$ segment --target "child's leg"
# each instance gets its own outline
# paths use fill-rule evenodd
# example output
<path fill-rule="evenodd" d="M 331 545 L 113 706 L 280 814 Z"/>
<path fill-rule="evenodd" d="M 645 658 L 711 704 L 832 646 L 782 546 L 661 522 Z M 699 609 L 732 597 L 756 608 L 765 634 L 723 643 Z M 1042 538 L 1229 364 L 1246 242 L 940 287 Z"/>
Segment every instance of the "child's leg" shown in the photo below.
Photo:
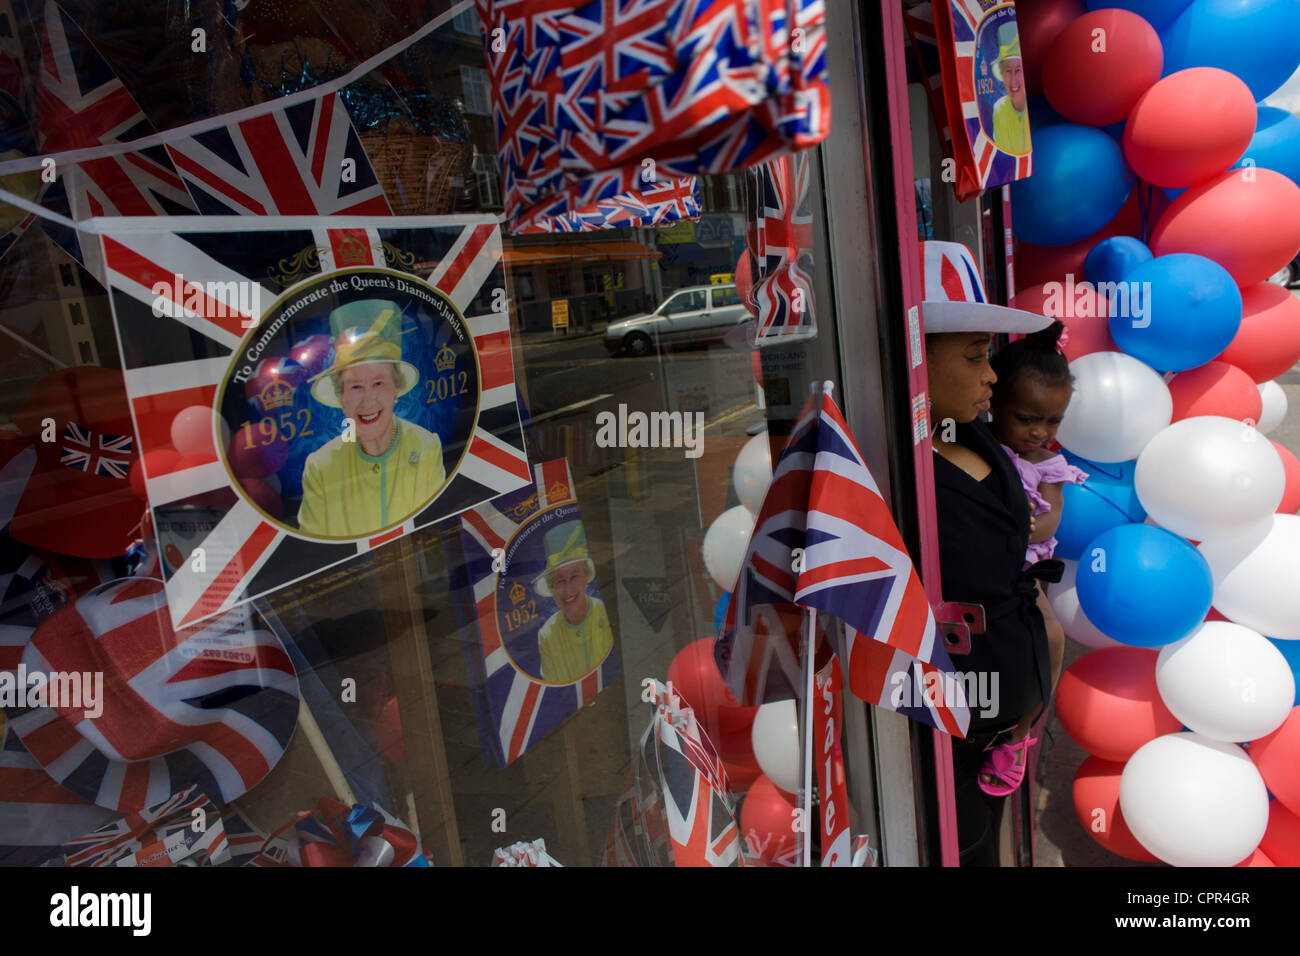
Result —
<path fill-rule="evenodd" d="M 1051 675 L 1051 691 L 1053 695 L 1058 683 L 1062 669 L 1065 641 L 1065 636 L 1062 625 L 1056 617 L 1044 592 L 1040 590 L 1037 600 L 1037 605 L 1044 618 L 1047 634 Z"/>

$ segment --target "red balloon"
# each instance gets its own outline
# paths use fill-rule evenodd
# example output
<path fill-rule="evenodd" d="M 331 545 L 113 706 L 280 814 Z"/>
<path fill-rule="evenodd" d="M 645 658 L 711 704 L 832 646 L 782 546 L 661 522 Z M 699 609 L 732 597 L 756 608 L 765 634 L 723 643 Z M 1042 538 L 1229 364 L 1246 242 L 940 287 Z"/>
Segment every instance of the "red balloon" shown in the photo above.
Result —
<path fill-rule="evenodd" d="M 1300 187 L 1284 175 L 1265 168 L 1227 170 L 1178 196 L 1156 225 L 1150 246 L 1156 257 L 1176 253 L 1193 253 L 1212 259 L 1228 271 L 1242 288 L 1260 283 L 1288 264 L 1300 248 Z"/>
<path fill-rule="evenodd" d="M 1165 706 L 1156 687 L 1155 665 L 1159 650 L 1124 646 L 1094 650 L 1077 659 L 1063 674 L 1058 685 L 1056 707 L 1058 717 L 1067 734 L 1086 752 L 1110 761 L 1123 763 L 1141 746 L 1156 737 L 1180 731 L 1183 725 Z"/>
<path fill-rule="evenodd" d="M 1294 813 L 1300 816 L 1300 706 L 1294 708 L 1281 726 L 1270 734 L 1251 743 L 1248 748 L 1249 754 L 1269 790 L 1280 802 Z"/>
<path fill-rule="evenodd" d="M 762 773 L 753 750 L 751 728 L 747 727 L 740 730 L 714 738 L 710 738 L 723 762 L 730 792 L 737 793 L 747 790 Z"/>
<path fill-rule="evenodd" d="M 151 480 L 176 469 L 176 465 L 182 456 L 175 450 L 168 447 L 147 452 L 131 464 L 128 477 L 132 491 L 143 500 L 147 500 L 145 479 L 147 474 Z"/>
<path fill-rule="evenodd" d="M 1042 92 L 1043 85 L 1042 76 L 1047 53 L 1055 39 L 1069 23 L 1084 15 L 1087 9 L 1080 0 L 1018 0 L 1015 11 L 1022 54 L 1026 88 L 1029 93 L 1036 94 Z"/>
<path fill-rule="evenodd" d="M 715 742 L 743 731 L 747 733 L 752 724 L 758 707 L 741 707 L 724 682 L 714 659 L 715 638 L 704 638 L 688 644 L 675 656 L 668 669 L 667 678 L 673 689 L 692 709 L 711 739 Z"/>
<path fill-rule="evenodd" d="M 239 485 L 243 491 L 260 509 L 271 517 L 278 520 L 283 517 L 283 503 L 279 492 L 270 484 L 264 480 L 252 478 L 240 478 Z"/>
<path fill-rule="evenodd" d="M 239 478 L 265 478 L 273 474 L 283 467 L 289 457 L 289 444 L 284 440 L 274 419 L 266 418 L 254 424 L 250 423 L 240 428 L 231 439 L 228 448 L 228 459 L 231 470 Z"/>
<path fill-rule="evenodd" d="M 1262 399 L 1253 379 L 1240 369 L 1224 361 L 1212 361 L 1201 366 L 1178 373 L 1167 383 L 1174 403 L 1172 421 L 1197 416 L 1219 416 L 1257 424 L 1262 410 Z"/>
<path fill-rule="evenodd" d="M 1258 384 L 1278 378 L 1300 361 L 1300 301 L 1285 287 L 1269 282 L 1262 282 L 1242 289 L 1243 317 L 1237 334 L 1219 358 L 1238 367 Z"/>
<path fill-rule="evenodd" d="M 1029 287 L 1017 293 L 1010 302 L 1012 307 L 1061 319 L 1066 326 L 1068 335 L 1064 349 L 1067 359 L 1072 360 L 1089 353 L 1103 351 L 1119 351 L 1109 332 L 1108 303 L 1092 284 L 1084 282 L 1081 276 L 1076 276 L 1077 284 L 1056 281 Z"/>
<path fill-rule="evenodd" d="M 1198 67 L 1175 72 L 1151 86 L 1134 104 L 1124 131 L 1123 147 L 1130 166 L 1141 179 L 1163 188 L 1178 188 L 1197 185 L 1233 165 L 1245 152 L 1255 132 L 1257 113 L 1254 97 L 1245 83 L 1227 71 L 1211 67 Z"/>
<path fill-rule="evenodd" d="M 1290 812 L 1280 800 L 1274 800 L 1269 803 L 1269 819 L 1265 834 L 1259 845 L 1259 849 L 1277 866 L 1290 867 L 1300 866 L 1300 818 Z"/>
<path fill-rule="evenodd" d="M 1103 126 L 1126 120 L 1141 96 L 1159 80 L 1163 64 L 1163 52 L 1159 35 L 1144 18 L 1127 10 L 1107 8 L 1085 14 L 1064 27 L 1052 44 L 1042 67 L 1042 86 L 1050 104 L 1063 117 L 1072 122 L 1090 126 Z"/>
<path fill-rule="evenodd" d="M 1280 514 L 1295 514 L 1300 513 L 1300 459 L 1288 449 L 1276 442 L 1271 442 L 1283 463 L 1285 475 L 1284 495 L 1275 513 Z"/>
<path fill-rule="evenodd" d="M 1109 851 L 1130 860 L 1156 863 L 1157 859 L 1141 845 L 1123 820 L 1119 800 L 1120 782 L 1124 764 L 1090 756 L 1079 767 L 1074 777 L 1072 788 L 1073 807 L 1078 821 L 1094 840 Z"/>
<path fill-rule="evenodd" d="M 752 316 L 758 318 L 758 308 L 753 292 L 752 257 L 747 248 L 741 255 L 736 264 L 734 271 L 734 279 L 740 299 Z"/>
<path fill-rule="evenodd" d="M 746 863 L 752 856 L 767 864 L 775 864 L 779 858 L 791 859 L 798 847 L 798 838 L 794 830 L 796 804 L 793 798 L 782 791 L 765 775 L 760 775 L 745 795 L 742 802 L 739 823 L 746 850 Z"/>

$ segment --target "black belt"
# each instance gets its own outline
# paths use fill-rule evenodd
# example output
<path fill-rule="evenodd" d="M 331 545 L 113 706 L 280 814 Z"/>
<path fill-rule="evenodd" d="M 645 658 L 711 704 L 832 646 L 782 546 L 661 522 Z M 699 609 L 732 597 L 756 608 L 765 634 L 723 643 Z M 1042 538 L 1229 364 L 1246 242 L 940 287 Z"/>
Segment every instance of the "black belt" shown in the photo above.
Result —
<path fill-rule="evenodd" d="M 1020 572 L 1012 587 L 1012 597 L 996 604 L 985 607 L 986 622 L 992 622 L 1018 610 L 1026 605 L 1035 603 L 1038 582 L 1057 583 L 1061 580 L 1064 570 L 1064 563 L 1061 559 L 1051 558 L 1039 561 Z"/>

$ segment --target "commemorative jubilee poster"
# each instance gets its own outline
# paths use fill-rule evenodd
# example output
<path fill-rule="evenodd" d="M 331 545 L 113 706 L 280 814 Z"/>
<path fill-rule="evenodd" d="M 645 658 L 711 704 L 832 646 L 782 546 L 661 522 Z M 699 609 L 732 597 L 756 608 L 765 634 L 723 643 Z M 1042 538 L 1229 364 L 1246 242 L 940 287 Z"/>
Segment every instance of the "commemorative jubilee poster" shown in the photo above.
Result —
<path fill-rule="evenodd" d="M 101 221 L 102 249 L 125 374 L 174 626 L 190 625 L 531 482 L 517 406 L 499 228 L 491 216 L 383 220 L 381 229 L 351 220 L 288 217 L 269 223 L 233 217 Z"/>

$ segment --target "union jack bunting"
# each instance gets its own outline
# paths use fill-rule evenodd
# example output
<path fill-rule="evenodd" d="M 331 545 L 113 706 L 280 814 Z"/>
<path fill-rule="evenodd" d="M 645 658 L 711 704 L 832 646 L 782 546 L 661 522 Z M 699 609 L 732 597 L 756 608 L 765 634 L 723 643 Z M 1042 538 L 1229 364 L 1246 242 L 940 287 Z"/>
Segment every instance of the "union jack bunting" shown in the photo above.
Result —
<path fill-rule="evenodd" d="M 633 207 L 649 181 L 662 186 L 701 174 L 737 169 L 819 143 L 829 130 L 830 112 L 826 79 L 823 0 L 605 0 L 586 3 L 527 3 L 520 0 L 477 0 L 493 92 L 493 108 L 507 217 L 513 233 L 605 228 L 612 224 L 594 208 L 599 201 L 628 196 Z M 658 222 L 694 215 L 693 208 L 674 206 Z M 623 225 L 657 224 L 643 215 L 630 217 Z"/>
<path fill-rule="evenodd" d="M 219 865 L 231 860 L 222 818 L 215 805 L 195 787 L 189 787 L 156 805 L 126 816 L 92 832 L 68 841 L 64 848 L 66 865 L 95 867 L 120 866 Z"/>
<path fill-rule="evenodd" d="M 127 389 L 141 454 L 170 446 L 170 422 L 181 409 L 196 405 L 216 407 L 218 391 L 258 334 L 256 302 L 268 307 L 287 290 L 344 270 L 386 267 L 415 275 L 443 295 L 463 318 L 477 362 L 478 404 L 467 426 L 466 449 L 455 470 L 447 462 L 447 484 L 422 510 L 388 531 L 354 541 L 312 539 L 268 517 L 236 488 L 220 461 L 193 462 L 181 470 L 147 477 L 147 490 L 164 557 L 168 557 L 169 516 L 197 506 L 215 511 L 220 520 L 193 542 L 178 533 L 174 542 L 184 560 L 165 562 L 168 603 L 176 626 L 186 626 L 290 584 L 532 481 L 517 410 L 508 313 L 493 309 L 493 290 L 505 287 L 499 226 L 491 216 L 473 216 L 439 226 L 390 217 L 381 229 L 288 226 L 252 217 L 172 218 L 152 228 L 106 227 L 102 242 Z M 298 268 L 292 275 L 268 274 L 268 263 Z M 196 545 L 203 549 L 204 563 L 187 560 Z M 168 291 L 159 298 L 152 290 L 159 281 Z"/>
<path fill-rule="evenodd" d="M 1015 34 L 1016 18 L 1013 2 L 991 3 L 986 0 L 935 0 L 930 12 L 941 65 L 945 120 L 939 121 L 941 131 L 946 123 L 956 165 L 954 188 L 960 202 L 971 198 L 983 190 L 1032 175 L 1032 152 L 1015 153 L 1004 150 L 992 139 L 994 98 L 1001 83 L 992 70 L 1000 54 L 1000 38 L 1004 28 Z M 920 26 L 924 35 L 925 12 L 913 10 L 909 26 Z"/>
<path fill-rule="evenodd" d="M 74 21 L 52 0 L 45 0 L 40 34 L 41 54 L 37 90 L 38 146 L 43 154 L 129 141 L 155 132 L 130 94 Z M 146 150 L 86 161 L 61 168 L 43 201 L 61 207 L 76 221 L 95 216 L 132 216 L 181 215 L 195 211 L 189 196 L 162 146 Z M 103 267 L 99 247 L 92 236 L 43 220 L 43 224 L 54 240 L 102 281 Z"/>
<path fill-rule="evenodd" d="M 594 669 L 566 683 L 544 682 L 540 674 L 538 637 L 545 621 L 552 616 L 553 600 L 536 592 L 532 575 L 545 567 L 545 554 L 537 567 L 519 577 L 518 568 L 533 557 L 511 547 L 559 522 L 581 522 L 573 481 L 565 458 L 533 465 L 533 484 L 461 514 L 461 540 L 464 550 L 463 604 L 473 600 L 467 614 L 478 632 L 478 641 L 465 643 L 471 680 L 474 687 L 484 756 L 501 766 L 508 766 L 592 699 L 621 674 L 618 653 L 614 645 Z M 592 603 L 600 604 L 598 585 L 592 578 L 587 589 Z"/>
<path fill-rule="evenodd" d="M 799 658 L 788 642 L 756 639 L 754 621 L 762 606 L 796 605 L 828 612 L 848 625 L 846 640 L 834 642 L 851 690 L 860 697 L 885 708 L 899 710 L 900 695 L 880 692 L 882 684 L 889 690 L 895 651 L 910 670 L 928 667 L 948 676 L 955 672 L 939 637 L 935 619 L 891 515 L 834 401 L 824 392 L 815 414 L 812 408 L 802 417 L 777 462 L 715 649 L 715 657 L 725 680 L 743 704 L 799 696 Z M 935 701 L 935 713 L 909 713 L 947 732 L 964 736 L 971 717 L 963 694 Z M 783 649 L 779 656 L 767 649 L 772 643 Z M 764 658 L 777 656 L 775 666 Z"/>
<path fill-rule="evenodd" d="M 63 465 L 91 474 L 123 479 L 127 478 L 127 471 L 133 459 L 132 451 L 133 439 L 131 435 L 114 435 L 95 432 L 73 422 L 68 422 L 65 427 L 60 460 Z"/>
<path fill-rule="evenodd" d="M 284 649 L 272 634 L 258 628 L 244 611 L 234 611 L 204 626 L 175 632 L 168 623 L 162 581 L 128 577 L 96 589 L 38 627 L 23 652 L 20 665 L 28 673 L 72 675 L 89 684 L 93 672 L 101 675 L 93 703 L 85 693 L 73 696 L 66 685 L 60 698 L 13 709 L 9 728 L 50 776 L 75 795 L 116 811 L 139 812 L 193 785 L 222 802 L 236 798 L 265 777 L 283 754 L 296 726 L 299 708 L 297 675 Z"/>
<path fill-rule="evenodd" d="M 658 681 L 653 684 L 655 711 L 641 741 L 642 762 L 649 779 L 642 784 L 646 795 L 643 799 L 646 812 L 662 814 L 667 830 L 672 860 L 674 866 L 744 866 L 741 853 L 742 843 L 721 760 L 690 707 Z"/>
<path fill-rule="evenodd" d="M 812 283 L 813 219 L 809 187 L 812 165 L 807 152 L 774 158 L 750 171 L 754 181 L 756 227 L 752 233 L 758 269 L 753 287 L 753 296 L 758 306 L 757 346 L 792 338 L 816 335 L 816 315 Z"/>
<path fill-rule="evenodd" d="M 508 847 L 495 849 L 491 867 L 561 867 L 562 865 L 547 853 L 544 839 L 538 839 L 531 843 L 520 841 Z"/>
<path fill-rule="evenodd" d="M 391 215 L 392 211 L 343 104 L 334 92 L 325 96 L 167 144 L 168 152 L 200 213 L 211 215 Z M 351 165 L 346 180 L 343 172 L 348 161 Z"/>
<path fill-rule="evenodd" d="M 38 866 L 48 861 L 62 859 L 63 846 L 67 841 L 100 827 L 115 816 L 115 812 L 82 799 L 58 784 L 26 750 L 12 728 L 6 728 L 4 711 L 0 711 L 0 866 Z M 0 642 L 12 639 L 5 628 L 0 628 Z"/>
<path fill-rule="evenodd" d="M 246 865 L 265 866 L 282 865 L 308 867 L 431 867 L 432 863 L 413 832 L 403 823 L 380 807 L 346 806 L 333 798 L 323 797 L 313 810 L 300 813 L 265 840 L 264 852 Z"/>

